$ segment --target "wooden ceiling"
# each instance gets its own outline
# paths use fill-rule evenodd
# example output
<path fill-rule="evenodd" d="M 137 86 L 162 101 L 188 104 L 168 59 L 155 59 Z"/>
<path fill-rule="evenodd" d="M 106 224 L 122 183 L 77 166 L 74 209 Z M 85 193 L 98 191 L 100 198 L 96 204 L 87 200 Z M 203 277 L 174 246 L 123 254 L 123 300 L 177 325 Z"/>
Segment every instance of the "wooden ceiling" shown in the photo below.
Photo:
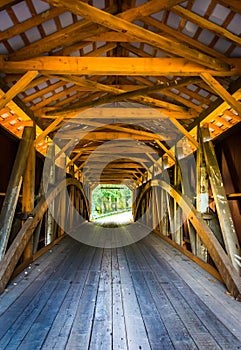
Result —
<path fill-rule="evenodd" d="M 14 1 L 0 0 L 0 75 L 1 79 L 0 102 L 0 124 L 20 138 L 25 125 L 37 124 L 36 149 L 45 155 L 49 140 L 55 139 L 57 144 L 69 157 L 68 165 L 74 165 L 76 172 L 83 172 L 86 180 L 93 183 L 104 182 L 136 184 L 142 181 L 155 161 L 165 155 L 170 165 L 174 160 L 173 146 L 179 141 L 184 154 L 197 148 L 196 128 L 199 123 L 208 123 L 213 139 L 241 121 L 241 106 L 239 101 L 241 97 L 241 4 L 239 0 L 193 0 L 189 1 L 167 0 L 119 0 L 77 1 L 67 0 L 42 1 L 36 0 Z"/>

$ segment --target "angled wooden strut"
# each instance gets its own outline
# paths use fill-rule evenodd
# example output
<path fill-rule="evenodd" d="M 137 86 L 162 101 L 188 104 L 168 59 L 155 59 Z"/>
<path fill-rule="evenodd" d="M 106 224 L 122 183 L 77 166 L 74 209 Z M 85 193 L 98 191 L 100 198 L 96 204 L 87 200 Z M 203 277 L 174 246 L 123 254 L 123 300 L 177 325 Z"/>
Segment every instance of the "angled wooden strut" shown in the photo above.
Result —
<path fill-rule="evenodd" d="M 25 248 L 33 234 L 39 222 L 42 218 L 46 211 L 48 207 L 48 203 L 54 200 L 54 199 L 64 187 L 72 185 L 78 187 L 82 193 L 87 206 L 88 201 L 86 197 L 82 186 L 78 180 L 72 178 L 68 178 L 63 180 L 54 187 L 50 192 L 46 194 L 46 199 L 43 197 L 39 202 L 32 212 L 32 216 L 27 219 L 1 261 L 0 262 L 0 293 L 4 292 L 4 289 L 9 281 L 16 266 Z M 87 208 L 87 216 L 89 216 L 89 208 Z"/>
<path fill-rule="evenodd" d="M 141 199 L 146 192 L 151 187 L 158 187 L 162 188 L 172 197 L 173 197 L 180 207 L 182 208 L 183 212 L 196 230 L 197 233 L 207 248 L 227 288 L 234 297 L 239 301 L 241 301 L 241 279 L 237 271 L 234 267 L 231 260 L 222 247 L 212 231 L 206 222 L 202 218 L 199 212 L 195 208 L 188 197 L 182 194 L 165 181 L 161 180 L 154 180 L 147 182 L 144 186 L 136 204 L 136 212 L 141 202 Z M 134 217 L 136 217 L 136 213 L 135 213 Z"/>
<path fill-rule="evenodd" d="M 217 161 L 213 144 L 210 138 L 208 126 L 204 126 L 201 130 L 202 131 L 203 145 L 205 160 L 212 190 L 219 220 L 222 232 L 226 250 L 233 264 L 238 271 L 239 267 L 235 259 L 235 255 L 240 255 L 240 247 L 236 231 L 234 225 L 231 213 L 227 199 L 225 190 L 223 184 L 222 178 Z"/>
<path fill-rule="evenodd" d="M 34 133 L 33 127 L 25 127 L 15 160 L 8 186 L 5 199 L 3 205 L 0 216 L 0 260 L 2 259 L 7 247 L 8 241 L 10 235 L 12 224 L 19 195 L 22 182 L 23 176 L 26 166 L 30 148 L 33 141 Z"/>

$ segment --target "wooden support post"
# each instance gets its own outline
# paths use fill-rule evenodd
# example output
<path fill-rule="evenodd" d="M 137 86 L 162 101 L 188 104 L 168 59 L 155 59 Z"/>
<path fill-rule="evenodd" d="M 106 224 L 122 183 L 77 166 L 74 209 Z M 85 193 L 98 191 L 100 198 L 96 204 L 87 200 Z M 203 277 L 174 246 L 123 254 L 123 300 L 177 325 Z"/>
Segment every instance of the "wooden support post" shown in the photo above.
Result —
<path fill-rule="evenodd" d="M 161 226 L 160 230 L 163 235 L 166 236 L 168 235 L 168 225 L 167 210 L 167 206 L 166 193 L 167 192 L 162 189 L 160 189 L 161 193 L 160 194 L 160 210 Z"/>
<path fill-rule="evenodd" d="M 58 237 L 62 236 L 65 232 L 64 231 L 66 216 L 67 211 L 66 204 L 66 192 L 62 190 L 59 196 L 59 213 L 58 211 L 59 218 L 58 223 L 59 221 L 60 225 L 58 233 Z M 65 170 L 66 168 L 66 158 L 65 154 L 62 154 L 59 158 L 59 163 L 58 163 L 60 167 Z M 60 172 L 62 173 L 63 170 Z"/>
<path fill-rule="evenodd" d="M 200 128 L 198 128 L 198 136 L 199 146 L 197 150 L 196 163 L 196 172 L 197 176 L 196 185 L 196 209 L 202 214 L 208 212 L 209 203 L 208 184 L 208 176 L 206 167 L 204 159 L 202 142 L 200 142 Z M 196 255 L 201 259 L 207 263 L 208 252 L 200 237 L 197 234 L 196 241 Z"/>
<path fill-rule="evenodd" d="M 37 253 L 39 244 L 39 241 L 41 230 L 43 219 L 43 217 L 38 224 L 35 231 L 33 235 L 33 255 L 35 255 Z M 38 202 L 44 195 L 43 182 L 43 173 L 42 175 L 39 188 L 37 197 L 37 201 L 36 206 Z"/>
<path fill-rule="evenodd" d="M 185 158 L 184 160 L 181 160 L 182 164 L 181 169 L 182 167 L 182 193 L 188 197 L 192 203 L 193 205 L 194 201 L 194 194 L 192 189 L 191 188 L 189 172 L 188 165 Z M 196 241 L 197 237 L 196 232 L 190 221 L 189 221 L 187 217 L 187 228 L 188 228 L 190 243 L 192 252 L 195 256 L 197 254 L 196 247 Z"/>
<path fill-rule="evenodd" d="M 34 127 L 34 136 L 32 140 L 27 161 L 27 163 L 25 171 L 23 178 L 22 197 L 22 211 L 24 215 L 26 218 L 30 215 L 32 215 L 32 212 L 34 208 L 35 190 L 35 171 L 36 157 L 36 153 L 34 145 L 35 133 L 35 125 Z M 23 255 L 24 260 L 26 260 L 30 258 L 33 254 L 33 236 L 32 236 L 25 249 Z"/>
<path fill-rule="evenodd" d="M 51 213 L 52 212 L 54 212 L 55 208 L 55 202 L 54 200 L 51 204 L 51 211 L 48 209 L 45 215 L 45 246 L 49 244 L 54 241 L 56 237 L 55 236 L 56 224 Z M 49 169 L 49 184 L 53 184 L 54 185 L 56 180 L 55 167 L 55 143 L 50 143 L 49 146 L 46 159 L 45 162 L 48 162 L 48 166 L 45 168 Z"/>
<path fill-rule="evenodd" d="M 69 190 L 70 206 L 68 209 L 69 220 L 70 228 L 72 229 L 74 221 L 74 215 L 75 199 L 76 194 L 75 187 L 73 186 L 71 186 Z M 90 211 L 91 213 L 91 208 Z"/>
<path fill-rule="evenodd" d="M 144 186 L 137 202 L 137 209 L 143 197 L 150 187 L 154 186 L 158 186 L 162 188 L 172 197 L 176 200 L 182 209 L 184 214 L 188 217 L 196 231 L 201 238 L 208 250 L 223 280 L 231 294 L 241 302 L 241 279 L 237 271 L 233 265 L 230 259 L 207 224 L 202 218 L 189 199 L 183 194 L 178 191 L 172 186 L 168 183 L 162 180 L 157 180 L 155 179 L 148 183 Z"/>
<path fill-rule="evenodd" d="M 39 222 L 42 218 L 47 209 L 47 204 L 53 201 L 61 190 L 63 185 L 69 186 L 74 184 L 82 193 L 83 199 L 87 200 L 83 192 L 80 183 L 75 179 L 69 178 L 65 179 L 51 190 L 48 192 L 46 199 L 43 197 L 34 209 L 32 218 L 28 218 L 18 233 L 13 242 L 0 262 L 0 293 L 2 293 L 5 287 L 9 281 L 14 270 L 26 246 L 37 226 Z"/>
<path fill-rule="evenodd" d="M 182 219 L 182 214 L 177 202 L 173 199 L 173 239 L 177 244 L 181 245 L 182 243 L 183 238 L 182 225 L 181 221 Z M 178 162 L 176 162 L 174 166 L 174 187 L 178 190 L 179 190 L 181 183 L 181 178 L 180 167 Z"/>
<path fill-rule="evenodd" d="M 155 201 L 157 216 L 157 228 L 160 233 L 161 231 L 161 211 L 160 206 L 161 208 L 160 199 L 160 189 L 155 187 L 154 189 L 155 193 Z"/>
<path fill-rule="evenodd" d="M 239 271 L 239 267 L 235 259 L 235 255 L 240 255 L 240 247 L 237 235 L 235 229 L 226 195 L 223 184 L 222 177 L 220 172 L 218 163 L 216 157 L 214 147 L 211 140 L 208 127 L 204 126 L 201 130 L 205 160 L 212 190 L 217 210 L 217 212 L 222 232 L 226 250 L 235 268 Z"/>
<path fill-rule="evenodd" d="M 149 192 L 144 196 L 143 197 L 141 203 L 140 210 L 139 208 L 139 213 L 140 221 L 145 224 L 148 225 L 149 220 L 148 219 L 150 218 L 146 217 L 146 221 L 144 221 L 144 217 L 143 215 L 145 212 L 146 204 L 147 196 L 151 195 L 149 193 Z M 140 192 L 138 193 L 141 193 L 142 189 L 143 186 L 140 187 Z"/>
<path fill-rule="evenodd" d="M 154 230 L 155 230 L 158 224 L 157 212 L 156 201 L 156 192 L 154 187 L 152 187 L 151 190 L 151 201 L 152 215 L 152 220 L 151 225 Z M 155 164 L 153 163 L 152 179 L 156 178 L 155 177 Z"/>
<path fill-rule="evenodd" d="M 32 142 L 34 134 L 33 131 L 33 127 L 25 127 L 22 138 L 20 141 L 20 143 L 12 171 L 9 182 L 0 216 L 0 260 L 2 260 L 4 254 L 5 254 L 11 229 L 17 203 L 21 187 L 23 176 L 26 166 L 29 152 Z"/>
<path fill-rule="evenodd" d="M 151 194 L 151 198 L 152 214 L 152 228 L 155 230 L 157 228 L 158 224 L 157 209 L 156 202 L 156 193 L 155 188 L 152 188 L 151 191 L 152 191 Z"/>

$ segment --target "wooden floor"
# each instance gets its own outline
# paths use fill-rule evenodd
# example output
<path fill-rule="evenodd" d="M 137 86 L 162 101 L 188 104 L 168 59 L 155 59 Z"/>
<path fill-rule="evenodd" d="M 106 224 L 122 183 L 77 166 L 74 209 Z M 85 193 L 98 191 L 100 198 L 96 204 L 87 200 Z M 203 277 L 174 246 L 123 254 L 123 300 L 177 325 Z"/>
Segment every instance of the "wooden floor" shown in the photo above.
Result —
<path fill-rule="evenodd" d="M 202 269 L 154 234 L 151 234 L 143 240 L 128 247 L 115 249 L 103 249 L 86 246 L 68 237 L 64 239 L 12 281 L 5 293 L 0 296 L 0 348 L 9 350 L 18 349 L 30 350 L 41 349 L 67 349 L 72 350 L 83 349 L 100 350 L 119 349 L 144 350 L 153 349 L 157 350 L 166 349 L 204 349 L 241 349 L 241 304 L 225 293 L 225 287 Z"/>

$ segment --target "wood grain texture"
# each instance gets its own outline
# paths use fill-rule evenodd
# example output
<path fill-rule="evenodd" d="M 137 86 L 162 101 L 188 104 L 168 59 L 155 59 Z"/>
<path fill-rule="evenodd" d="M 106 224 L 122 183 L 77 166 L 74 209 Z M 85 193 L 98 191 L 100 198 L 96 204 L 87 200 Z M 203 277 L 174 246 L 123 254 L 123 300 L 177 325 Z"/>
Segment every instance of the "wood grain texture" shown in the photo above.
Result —
<path fill-rule="evenodd" d="M 50 251 L 35 262 L 31 269 L 27 269 L 13 280 L 4 294 L 0 298 L 0 349 L 7 349 L 91 349 L 159 349 L 238 349 L 241 343 L 241 326 L 239 320 L 241 305 L 225 294 L 224 286 L 217 280 L 155 234 L 150 234 L 145 239 L 129 246 L 116 249 L 102 249 L 84 245 L 66 236 Z"/>

